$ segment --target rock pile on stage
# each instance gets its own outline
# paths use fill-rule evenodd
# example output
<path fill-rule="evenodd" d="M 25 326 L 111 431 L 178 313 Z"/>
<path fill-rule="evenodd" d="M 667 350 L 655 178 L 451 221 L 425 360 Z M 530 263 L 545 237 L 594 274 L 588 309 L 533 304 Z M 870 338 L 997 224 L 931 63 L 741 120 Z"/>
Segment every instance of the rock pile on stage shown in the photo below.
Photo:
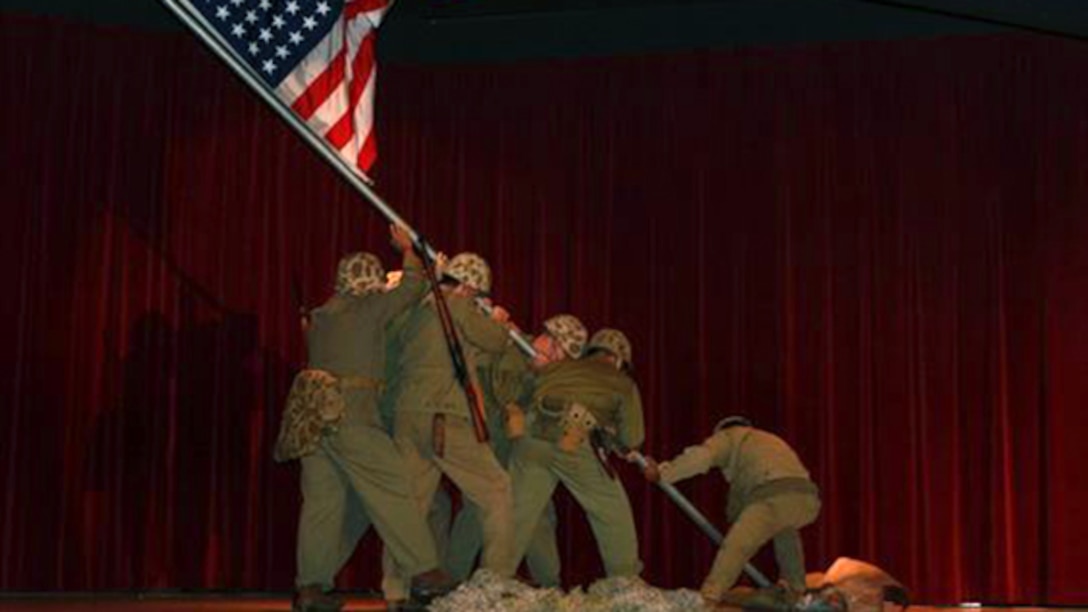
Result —
<path fill-rule="evenodd" d="M 840 558 L 824 573 L 808 574 L 809 591 L 793 596 L 779 589 L 738 589 L 731 591 L 722 605 L 712 608 L 706 605 L 698 592 L 689 589 L 667 590 L 654 587 L 639 578 L 609 578 L 597 581 L 584 590 L 580 587 L 567 591 L 554 588 L 536 588 L 515 580 L 505 579 L 485 570 L 478 571 L 470 580 L 448 595 L 433 602 L 428 609 L 437 612 L 487 611 L 500 612 L 548 612 L 552 611 L 607 612 L 675 612 L 712 609 L 725 610 L 734 609 L 796 612 L 878 612 L 905 609 L 909 604 L 907 591 L 899 582 L 875 566 L 849 558 Z"/>
<path fill-rule="evenodd" d="M 538 589 L 514 580 L 503 579 L 485 570 L 480 570 L 471 579 L 449 595 L 433 602 L 429 609 L 438 612 L 461 612 L 469 610 L 487 610 L 509 612 L 583 611 L 588 612 L 676 612 L 703 609 L 702 599 L 695 590 L 666 590 L 655 588 L 636 578 L 609 578 L 598 581 L 585 590 L 579 587 L 568 591 L 553 588 Z"/>

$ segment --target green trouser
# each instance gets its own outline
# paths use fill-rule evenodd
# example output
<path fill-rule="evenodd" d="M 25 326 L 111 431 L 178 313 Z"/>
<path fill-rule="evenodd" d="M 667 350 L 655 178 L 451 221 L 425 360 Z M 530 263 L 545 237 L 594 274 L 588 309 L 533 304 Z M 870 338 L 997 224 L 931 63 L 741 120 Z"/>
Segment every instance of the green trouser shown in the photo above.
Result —
<path fill-rule="evenodd" d="M 444 567 L 457 581 L 464 581 L 470 576 L 482 545 L 482 532 L 478 507 L 470 502 L 463 505 L 454 521 L 450 537 L 450 543 L 444 557 Z M 536 584 L 542 587 L 560 587 L 560 571 L 561 567 L 556 532 L 557 519 L 554 505 L 549 501 L 545 512 L 535 528 L 525 555 L 525 560 L 532 578 Z"/>
<path fill-rule="evenodd" d="M 587 443 L 570 453 L 560 450 L 555 444 L 527 436 L 516 443 L 511 460 L 511 479 L 514 485 L 515 542 L 514 547 L 515 558 L 518 562 L 525 555 L 534 532 L 531 527 L 539 522 L 557 484 L 561 481 L 585 512 L 596 539 L 607 576 L 637 576 L 643 568 L 639 558 L 637 537 L 631 504 L 620 481 L 609 476 Z"/>
<path fill-rule="evenodd" d="M 412 576 L 438 567 L 439 560 L 434 541 L 415 500 L 402 458 L 378 419 L 375 392 L 368 390 L 353 390 L 345 393 L 347 408 L 338 432 L 324 438 L 318 450 L 302 459 L 301 485 L 303 500 L 299 521 L 297 552 L 298 574 L 295 581 L 298 586 L 318 585 L 331 590 L 336 575 L 350 556 L 359 539 L 372 522 L 401 575 Z"/>
<path fill-rule="evenodd" d="M 735 583 L 743 570 L 744 565 L 772 538 L 780 576 L 793 590 L 802 591 L 805 586 L 805 572 L 803 551 L 799 529 L 814 522 L 819 513 L 820 503 L 818 496 L 806 493 L 783 493 L 746 505 L 726 535 L 718 552 L 712 567 L 701 588 L 702 595 L 711 600 L 719 600 Z"/>
<path fill-rule="evenodd" d="M 444 566 L 454 578 L 460 581 L 466 580 L 472 572 L 483 541 L 479 507 L 466 500 L 455 519 L 444 556 Z M 545 512 L 534 528 L 525 557 L 532 578 L 540 587 L 558 587 L 560 582 L 560 562 L 556 532 L 557 519 L 554 504 L 549 500 Z M 504 437 L 500 438 L 493 433 L 494 439 L 493 448 L 497 458 L 503 466 L 508 466 L 512 449 L 510 441 Z"/>
<path fill-rule="evenodd" d="M 448 491 L 445 487 L 439 485 L 433 498 L 427 517 L 427 522 L 434 536 L 438 553 L 440 559 L 444 557 L 450 545 L 450 536 L 452 513 L 452 500 Z"/>
<path fill-rule="evenodd" d="M 471 423 L 467 417 L 444 415 L 444 448 L 441 456 L 435 452 L 434 415 L 426 412 L 406 411 L 395 415 L 394 440 L 399 450 L 413 488 L 418 512 L 423 515 L 429 512 L 442 475 L 446 475 L 461 491 L 465 499 L 481 509 L 480 523 L 482 527 L 483 547 L 481 566 L 503 576 L 512 576 L 516 568 L 511 553 L 513 536 L 512 495 L 509 475 L 502 468 L 488 445 L 477 441 Z M 392 577 L 388 575 L 389 565 L 386 561 L 387 578 L 384 583 L 391 584 Z"/>
<path fill-rule="evenodd" d="M 449 544 L 449 537 L 452 509 L 452 502 L 448 492 L 441 486 L 437 489 L 434 499 L 427 516 L 427 523 L 436 544 L 439 559 L 443 557 Z M 382 586 L 383 597 L 387 601 L 398 601 L 408 599 L 409 595 L 408 586 L 396 568 L 390 555 L 383 551 L 382 564 L 383 569 Z"/>

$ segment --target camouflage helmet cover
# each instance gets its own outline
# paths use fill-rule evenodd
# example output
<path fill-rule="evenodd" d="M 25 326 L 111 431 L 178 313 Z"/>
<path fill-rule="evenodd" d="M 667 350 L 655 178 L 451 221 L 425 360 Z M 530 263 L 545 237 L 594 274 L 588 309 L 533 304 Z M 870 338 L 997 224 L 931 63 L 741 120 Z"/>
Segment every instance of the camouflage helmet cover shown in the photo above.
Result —
<path fill-rule="evenodd" d="M 611 353 L 621 360 L 621 362 L 628 364 L 632 363 L 632 347 L 630 342 L 623 332 L 615 329 L 605 328 L 596 332 L 590 340 L 587 349 L 601 349 Z"/>
<path fill-rule="evenodd" d="M 484 258 L 474 253 L 466 252 L 454 256 L 445 267 L 445 275 L 482 293 L 490 293 L 492 281 L 492 276 L 490 267 Z"/>
<path fill-rule="evenodd" d="M 588 337 L 588 332 L 583 324 L 577 317 L 567 314 L 559 314 L 548 319 L 542 324 L 546 331 L 557 341 L 566 355 L 575 359 L 581 357 L 584 351 Z"/>
<path fill-rule="evenodd" d="M 338 264 L 335 290 L 338 294 L 358 296 L 383 289 L 385 285 L 385 271 L 380 259 L 371 253 L 357 252 L 343 257 Z"/>

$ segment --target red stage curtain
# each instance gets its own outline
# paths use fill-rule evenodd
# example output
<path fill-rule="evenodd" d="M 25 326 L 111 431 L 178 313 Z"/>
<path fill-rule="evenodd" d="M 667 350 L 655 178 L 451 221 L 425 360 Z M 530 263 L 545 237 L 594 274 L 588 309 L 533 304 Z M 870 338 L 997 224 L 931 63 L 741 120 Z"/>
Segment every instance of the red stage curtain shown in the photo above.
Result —
<path fill-rule="evenodd" d="M 881 564 L 928 601 L 1084 602 L 1088 531 L 1088 410 L 1088 46 L 1027 36 L 998 36 L 469 67 L 383 65 L 379 101 L 379 190 L 448 253 L 471 247 L 494 261 L 498 297 L 527 328 L 561 310 L 630 332 L 647 409 L 648 452 L 664 458 L 701 439 L 722 414 L 745 413 L 793 442 L 825 492 L 824 514 L 805 536 L 812 569 L 847 554 Z M 0 330 L 0 589 L 291 588 L 298 497 L 296 467 L 275 465 L 270 456 L 285 391 L 303 356 L 289 287 L 297 277 L 311 306 L 327 296 L 338 255 L 364 246 L 389 257 L 383 223 L 191 38 L 9 16 L 0 19 L 2 209 Z M 649 581 L 666 586 L 697 586 L 709 564 L 713 548 L 666 499 L 625 468 L 623 476 L 635 505 Z M 580 513 L 564 502 L 561 533 L 567 582 L 590 580 L 600 568 Z M 681 488 L 721 524 L 724 485 L 716 474 Z M 372 536 L 344 576 L 345 585 L 376 585 L 376 544 Z"/>

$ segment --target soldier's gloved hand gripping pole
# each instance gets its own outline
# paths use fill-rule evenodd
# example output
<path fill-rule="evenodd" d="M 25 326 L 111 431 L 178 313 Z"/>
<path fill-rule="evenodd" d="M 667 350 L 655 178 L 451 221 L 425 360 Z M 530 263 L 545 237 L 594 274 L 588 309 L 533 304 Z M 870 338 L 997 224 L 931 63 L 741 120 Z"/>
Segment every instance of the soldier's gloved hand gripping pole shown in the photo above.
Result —
<path fill-rule="evenodd" d="M 441 289 L 435 263 L 436 258 L 431 255 L 434 251 L 427 244 L 423 237 L 417 233 L 413 240 L 413 247 L 422 262 L 425 275 L 428 279 L 453 365 L 456 379 L 466 394 L 476 439 L 480 442 L 489 442 L 489 434 L 486 423 L 486 418 L 481 394 L 469 370 L 463 347 L 461 343 L 444 295 Z"/>

